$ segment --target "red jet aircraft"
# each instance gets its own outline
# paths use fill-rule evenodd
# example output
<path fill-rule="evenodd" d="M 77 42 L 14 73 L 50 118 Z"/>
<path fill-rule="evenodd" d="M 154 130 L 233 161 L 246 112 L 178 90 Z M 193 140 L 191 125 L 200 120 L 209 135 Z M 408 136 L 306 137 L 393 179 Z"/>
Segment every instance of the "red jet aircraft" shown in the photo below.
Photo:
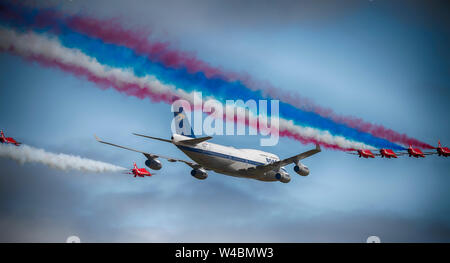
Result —
<path fill-rule="evenodd" d="M 3 143 L 9 144 L 13 144 L 17 146 L 19 146 L 21 143 L 18 142 L 13 139 L 14 138 L 9 137 L 5 137 L 4 132 L 3 134 L 3 130 L 1 130 L 0 133 L 1 133 L 0 142 Z"/>
<path fill-rule="evenodd" d="M 392 150 L 393 149 L 387 149 L 383 148 L 379 150 L 379 153 L 372 153 L 372 151 L 367 149 L 358 150 L 352 149 L 352 150 L 358 152 L 356 153 L 349 153 L 352 154 L 359 155 L 359 157 L 368 158 L 375 158 L 375 156 L 380 156 L 383 158 L 389 158 L 387 159 L 394 158 L 398 158 L 398 155 L 407 155 L 405 154 L 418 155 L 423 154 L 420 149 L 412 149 L 412 150 L 411 154 L 409 149 L 408 152 L 401 152 L 397 153 Z"/>
<path fill-rule="evenodd" d="M 438 147 L 436 148 L 436 152 L 428 152 L 424 154 L 430 155 L 433 154 L 438 154 L 436 155 L 446 157 L 450 156 L 450 149 L 447 147 L 442 147 L 440 141 L 438 141 Z"/>
<path fill-rule="evenodd" d="M 438 141 L 437 155 L 442 156 L 446 157 L 450 156 L 450 149 L 447 147 L 442 147 L 440 141 Z"/>
<path fill-rule="evenodd" d="M 389 149 L 381 149 L 379 152 L 381 153 L 379 154 L 383 159 L 383 157 L 390 158 L 398 158 L 396 154 L 393 150 Z"/>
<path fill-rule="evenodd" d="M 425 156 L 423 152 L 418 148 L 414 148 L 410 145 L 408 149 L 409 158 L 410 157 L 414 157 L 418 158 L 420 157 L 425 158 Z"/>
<path fill-rule="evenodd" d="M 387 158 L 398 158 L 398 156 L 409 155 L 409 157 L 413 157 L 417 158 L 421 157 L 424 158 L 426 154 L 427 155 L 431 155 L 436 154 L 439 156 L 447 157 L 450 156 L 450 149 L 447 147 L 442 147 L 442 146 L 439 140 L 438 143 L 438 147 L 436 148 L 436 152 L 422 152 L 422 150 L 418 148 L 413 148 L 411 144 L 406 152 L 394 152 L 393 150 L 389 149 L 384 149 L 384 148 L 379 150 L 380 153 L 373 154 L 370 150 L 364 149 L 361 150 L 351 149 L 351 151 L 355 151 L 358 153 L 349 153 L 352 154 L 359 155 L 359 157 L 368 158 L 375 158 L 375 156 L 379 156 Z"/>
<path fill-rule="evenodd" d="M 356 151 L 358 153 L 349 153 L 352 154 L 359 155 L 360 159 L 361 157 L 366 158 L 375 158 L 374 154 L 369 150 L 367 149 L 358 150 L 352 149 L 352 151 Z"/>
<path fill-rule="evenodd" d="M 357 152 L 358 153 L 350 153 L 359 155 L 360 159 L 361 157 L 366 158 L 375 158 L 375 156 L 379 156 L 389 158 L 398 158 L 396 154 L 393 150 L 389 149 L 380 149 L 379 152 L 380 152 L 379 154 L 377 153 L 375 154 L 371 152 L 373 151 L 366 149 L 363 149 L 359 150 L 353 150 Z"/>
<path fill-rule="evenodd" d="M 133 177 L 140 176 L 138 177 L 152 176 L 152 174 L 144 168 L 138 168 L 135 162 L 133 164 L 133 169 L 130 169 L 130 172 L 126 174 L 132 174 L 135 176 Z"/>

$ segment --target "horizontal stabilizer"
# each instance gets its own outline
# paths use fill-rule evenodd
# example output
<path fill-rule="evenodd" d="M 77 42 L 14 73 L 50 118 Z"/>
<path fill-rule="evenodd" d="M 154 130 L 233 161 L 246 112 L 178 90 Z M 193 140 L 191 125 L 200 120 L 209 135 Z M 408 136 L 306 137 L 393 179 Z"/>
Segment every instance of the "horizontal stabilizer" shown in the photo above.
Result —
<path fill-rule="evenodd" d="M 203 137 L 191 139 L 181 140 L 180 142 L 187 144 L 189 144 L 194 145 L 208 140 L 212 138 L 213 137 L 207 136 L 205 137 Z"/>
<path fill-rule="evenodd" d="M 158 140 L 171 143 L 173 142 L 170 140 L 165 139 L 156 137 L 149 136 L 135 133 L 133 133 L 134 135 L 144 137 L 146 138 Z"/>

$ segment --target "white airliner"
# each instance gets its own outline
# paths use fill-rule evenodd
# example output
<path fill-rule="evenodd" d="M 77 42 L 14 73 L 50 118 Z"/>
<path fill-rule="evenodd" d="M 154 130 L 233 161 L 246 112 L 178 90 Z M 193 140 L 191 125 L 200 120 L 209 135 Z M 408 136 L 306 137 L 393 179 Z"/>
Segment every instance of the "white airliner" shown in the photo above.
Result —
<path fill-rule="evenodd" d="M 162 158 L 172 162 L 182 162 L 188 165 L 192 168 L 191 175 L 198 179 L 203 180 L 208 177 L 207 171 L 211 170 L 218 173 L 236 177 L 256 179 L 262 181 L 279 181 L 287 184 L 291 179 L 289 174 L 283 167 L 291 163 L 295 164 L 294 171 L 301 176 L 307 176 L 309 173 L 309 169 L 299 161 L 321 151 L 320 146 L 316 144 L 316 148 L 282 160 L 276 155 L 266 152 L 254 149 L 237 149 L 233 147 L 224 146 L 207 142 L 205 142 L 213 137 L 204 137 L 196 138 L 184 113 L 182 107 L 178 112 L 174 112 L 175 118 L 176 134 L 172 135 L 171 140 L 138 134 L 133 134 L 135 135 L 171 143 L 185 153 L 193 162 L 173 158 L 157 154 L 149 153 L 114 144 L 100 140 L 97 136 L 96 141 L 114 146 L 144 154 L 147 159 L 144 164 L 154 170 L 158 170 L 162 168 L 162 163 L 156 158 Z"/>

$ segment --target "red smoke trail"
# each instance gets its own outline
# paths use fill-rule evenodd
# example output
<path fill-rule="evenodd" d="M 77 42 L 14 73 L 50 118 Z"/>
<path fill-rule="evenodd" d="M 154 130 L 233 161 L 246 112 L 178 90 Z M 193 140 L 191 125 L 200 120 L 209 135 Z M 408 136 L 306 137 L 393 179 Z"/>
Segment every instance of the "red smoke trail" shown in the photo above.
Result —
<path fill-rule="evenodd" d="M 396 142 L 400 142 L 406 145 L 412 145 L 423 148 L 430 149 L 434 149 L 434 147 L 426 143 L 420 141 L 416 139 L 410 137 L 405 134 L 401 134 L 390 129 L 386 128 L 381 125 L 378 125 L 365 122 L 362 119 L 354 117 L 344 117 L 336 115 L 331 111 L 330 116 L 334 121 L 344 123 L 358 130 L 375 135 L 376 136 L 384 138 L 390 141 Z"/>
<path fill-rule="evenodd" d="M 170 49 L 170 44 L 162 42 L 149 42 L 150 32 L 147 30 L 129 30 L 122 27 L 120 19 L 102 20 L 78 16 L 68 18 L 67 25 L 73 29 L 82 33 L 101 39 L 105 42 L 115 44 L 122 45 L 134 50 L 138 53 L 147 55 L 151 61 L 160 62 L 168 67 L 177 68 L 185 67 L 190 73 L 203 72 L 207 78 L 217 77 L 229 81 L 240 81 L 249 88 L 254 89 L 260 89 L 264 92 L 266 96 L 286 102 L 302 110 L 314 112 L 337 123 L 344 124 L 359 131 L 369 133 L 375 136 L 386 139 L 392 142 L 397 142 L 407 145 L 412 145 L 424 148 L 432 149 L 433 146 L 384 127 L 366 122 L 359 118 L 348 116 L 340 116 L 334 113 L 332 109 L 320 107 L 308 99 L 302 97 L 295 93 L 289 92 L 283 92 L 267 83 L 253 80 L 249 75 L 226 72 L 220 68 L 214 67 L 205 62 L 198 59 L 192 53 L 176 51 Z"/>
<path fill-rule="evenodd" d="M 304 144 L 318 144 L 326 148 L 336 150 L 344 151 L 348 151 L 348 149 L 340 147 L 336 145 L 326 143 L 318 141 L 314 139 L 310 138 L 305 138 L 301 137 L 297 134 L 295 134 L 285 130 L 286 131 L 280 131 L 279 134 L 282 137 L 289 137 L 289 138 L 297 140 L 303 143 Z"/>
<path fill-rule="evenodd" d="M 359 131 L 371 134 L 378 137 L 386 139 L 392 142 L 398 142 L 407 146 L 410 145 L 428 149 L 434 149 L 433 146 L 410 137 L 405 134 L 401 134 L 391 129 L 383 127 L 382 125 L 378 125 L 366 122 L 360 118 L 349 116 L 341 116 L 334 113 L 332 109 L 320 107 L 308 99 L 302 97 L 295 93 L 293 94 L 290 92 L 282 91 L 273 87 L 266 83 L 266 87 L 265 90 L 269 96 L 280 100 L 290 104 L 300 109 L 316 113 L 325 118 L 328 118 L 334 121 L 334 122 L 344 124 Z"/>
<path fill-rule="evenodd" d="M 331 144 L 326 143 L 321 141 L 318 141 L 312 138 L 307 138 L 303 137 L 298 134 L 293 133 L 287 130 L 278 130 L 279 136 L 282 137 L 288 137 L 295 140 L 299 141 L 303 144 L 318 144 L 326 148 L 334 150 L 347 151 L 348 149 L 343 148 L 337 145 Z M 248 116 L 241 120 L 235 116 L 234 121 L 236 123 L 241 123 L 257 130 L 259 126 L 259 121 L 253 124 L 249 119 Z M 224 118 L 226 118 L 225 115 Z"/>
<path fill-rule="evenodd" d="M 215 77 L 223 79 L 227 81 L 240 81 L 249 88 L 254 90 L 258 89 L 263 91 L 265 95 L 288 103 L 302 110 L 313 112 L 340 124 L 344 124 L 359 131 L 369 133 L 377 137 L 383 138 L 393 142 L 398 142 L 407 145 L 412 145 L 424 148 L 432 149 L 433 147 L 428 144 L 386 128 L 381 125 L 376 125 L 366 122 L 359 118 L 348 116 L 340 116 L 336 114 L 330 109 L 321 107 L 307 99 L 302 97 L 295 93 L 283 91 L 275 88 L 266 82 L 258 82 L 253 79 L 247 74 L 238 74 L 224 71 L 196 58 L 194 54 L 185 52 L 176 51 L 171 49 L 169 43 L 149 41 L 150 35 L 150 31 L 145 29 L 134 30 L 130 30 L 123 28 L 121 19 L 102 20 L 80 16 L 74 16 L 66 15 L 54 10 L 46 9 L 33 14 L 35 15 L 34 26 L 50 29 L 58 34 L 61 26 L 68 26 L 73 29 L 80 32 L 100 39 L 105 42 L 115 44 L 122 45 L 134 50 L 138 53 L 146 55 L 152 61 L 161 63 L 168 67 L 177 68 L 185 67 L 191 73 L 203 72 L 207 78 Z M 0 9 L 1 15 L 8 19 L 22 23 L 25 22 L 20 10 L 5 7 Z M 14 3 L 20 9 L 26 9 L 25 5 Z M 129 87 L 131 93 L 134 89 L 138 95 L 143 92 Z"/>
<path fill-rule="evenodd" d="M 218 77 L 228 81 L 232 81 L 239 80 L 250 89 L 259 89 L 266 93 L 265 95 L 288 103 L 302 110 L 314 112 L 335 122 L 343 124 L 360 131 L 391 141 L 430 149 L 435 148 L 430 145 L 410 137 L 405 134 L 401 134 L 385 127 L 365 122 L 361 119 L 353 117 L 336 115 L 332 110 L 318 106 L 307 99 L 301 97 L 297 94 L 290 92 L 284 92 L 275 88 L 267 83 L 257 82 L 248 75 L 226 72 L 219 68 L 210 66 L 209 64 L 198 59 L 191 53 L 175 51 L 170 48 L 168 43 L 149 41 L 150 34 L 149 30 L 129 30 L 122 27 L 119 19 L 102 20 L 80 16 L 75 16 L 65 15 L 57 11 L 46 9 L 48 10 L 41 10 L 35 15 L 34 26 L 41 28 L 48 28 L 58 34 L 61 26 L 68 26 L 84 34 L 101 39 L 102 41 L 125 46 L 134 50 L 138 53 L 145 54 L 152 61 L 160 62 L 169 67 L 177 68 L 184 67 L 191 73 L 202 72 L 207 78 Z M 1 15 L 8 19 L 18 22 L 25 23 L 25 21 L 19 10 L 4 7 L 0 9 Z M 132 94 L 136 96 L 142 96 L 142 91 L 137 87 L 132 87 L 133 83 L 119 89 L 126 89 Z M 92 81 L 101 83 L 105 80 L 95 80 L 95 76 L 88 76 Z M 18 4 L 19 9 L 26 7 L 21 4 Z"/>
<path fill-rule="evenodd" d="M 180 98 L 173 94 L 166 93 L 158 94 L 153 93 L 144 88 L 139 87 L 139 85 L 132 83 L 126 83 L 122 85 L 117 85 L 114 78 L 103 78 L 95 75 L 83 68 L 70 65 L 64 64 L 58 61 L 52 61 L 45 58 L 39 57 L 35 57 L 31 59 L 45 66 L 52 67 L 56 67 L 62 70 L 73 74 L 79 77 L 82 76 L 86 77 L 86 79 L 96 84 L 103 89 L 107 89 L 111 87 L 120 92 L 125 94 L 129 96 L 133 96 L 141 99 L 150 98 L 154 102 L 164 102 L 169 104 Z"/>
<path fill-rule="evenodd" d="M 43 66 L 57 68 L 65 72 L 71 73 L 78 77 L 84 77 L 88 80 L 94 83 L 103 89 L 107 89 L 111 87 L 118 91 L 130 96 L 134 96 L 141 99 L 149 98 L 155 102 L 164 102 L 170 104 L 179 99 L 179 97 L 173 94 L 155 94 L 146 89 L 144 89 L 133 83 L 127 83 L 124 85 L 117 85 L 115 79 L 111 77 L 107 78 L 99 77 L 82 67 L 65 64 L 59 61 L 49 59 L 43 56 L 37 56 L 35 55 L 24 58 L 27 60 L 32 62 L 36 62 Z M 326 148 L 336 150 L 346 151 L 347 149 L 334 145 L 322 142 L 309 138 L 305 138 L 297 134 L 292 133 L 286 130 L 282 131 L 279 131 L 279 136 L 284 137 L 288 137 L 298 141 L 304 144 L 319 144 Z M 241 123 L 249 127 L 256 129 L 258 129 L 258 122 L 254 125 L 246 115 L 245 119 L 240 119 L 234 116 L 234 121 L 236 124 Z M 194 110 L 199 110 L 199 106 L 192 105 Z M 14 54 L 14 49 L 10 48 L 8 51 Z M 222 119 L 227 119 L 225 113 Z M 189 108 L 184 110 L 189 111 Z"/>
<path fill-rule="evenodd" d="M 301 136 L 301 135 L 293 133 L 287 130 L 279 130 L 278 128 L 278 133 L 280 137 L 288 137 L 295 140 L 299 141 L 303 144 L 318 144 L 328 149 L 344 151 L 348 151 L 348 149 L 341 147 L 337 145 L 331 144 L 316 140 L 312 138 L 306 138 Z M 224 112 L 223 117 L 224 120 L 232 121 L 237 124 L 241 123 L 245 126 L 251 127 L 256 130 L 261 129 L 263 129 L 262 128 L 259 123 L 259 119 L 255 122 L 250 121 L 249 117 L 246 113 L 245 118 L 238 118 L 236 114 L 234 114 L 232 118 L 228 116 Z M 274 127 L 272 127 L 268 129 L 271 129 L 273 132 L 276 131 Z"/>
<path fill-rule="evenodd" d="M 160 62 L 168 67 L 178 68 L 185 67 L 190 73 L 203 72 L 207 78 L 215 77 L 223 79 L 227 81 L 234 81 L 239 80 L 250 89 L 254 90 L 258 89 L 263 91 L 265 95 L 288 103 L 302 110 L 313 112 L 318 114 L 323 117 L 330 119 L 337 123 L 344 124 L 359 131 L 368 133 L 380 138 L 386 139 L 392 142 L 397 142 L 407 145 L 412 145 L 424 148 L 433 149 L 434 147 L 428 144 L 386 128 L 381 125 L 377 125 L 366 122 L 359 118 L 348 116 L 340 116 L 336 114 L 330 109 L 321 107 L 307 99 L 300 96 L 296 93 L 284 91 L 275 88 L 266 82 L 258 82 L 253 79 L 247 74 L 239 74 L 227 72 L 219 68 L 210 65 L 196 58 L 194 54 L 190 53 L 171 50 L 168 43 L 160 42 L 153 42 L 149 41 L 150 31 L 142 29 L 138 30 L 129 30 L 124 28 L 120 19 L 102 20 L 80 16 L 75 16 L 65 15 L 55 10 L 48 9 L 41 10 L 35 15 L 34 26 L 50 29 L 58 34 L 61 26 L 68 26 L 75 30 L 90 36 L 101 39 L 102 41 L 125 46 L 134 50 L 138 53 L 146 55 L 151 61 Z M 23 23 L 25 22 L 19 10 L 4 7 L 0 9 L 0 14 L 5 17 L 14 21 Z M 140 90 L 130 86 L 127 89 L 138 96 L 142 96 Z M 24 5 L 15 3 L 18 8 L 26 8 Z M 90 76 L 94 81 L 103 81 L 93 79 L 95 76 Z"/>
<path fill-rule="evenodd" d="M 104 89 L 113 88 L 118 91 L 130 96 L 134 96 L 141 99 L 149 98 L 153 101 L 158 102 L 163 102 L 170 104 L 177 100 L 181 97 L 170 92 L 160 93 L 155 93 L 150 90 L 150 86 L 142 87 L 135 83 L 126 82 L 117 78 L 114 75 L 101 77 L 95 74 L 85 67 L 77 65 L 64 63 L 64 61 L 53 58 L 49 58 L 44 55 L 36 54 L 23 55 L 15 50 L 14 46 L 9 46 L 9 47 L 0 51 L 5 51 L 20 56 L 28 61 L 38 63 L 43 66 L 53 68 L 57 68 L 61 70 L 86 79 L 96 84 L 99 88 Z M 288 131 L 280 131 L 279 136 L 287 136 L 303 143 L 318 143 L 323 146 L 330 149 L 341 150 L 344 148 L 317 141 L 313 139 L 304 138 L 300 135 L 291 133 Z M 258 127 L 258 123 L 254 124 L 248 120 L 248 115 L 242 121 L 239 117 L 234 119 L 235 123 L 241 123 L 252 128 L 257 129 Z M 194 106 L 193 109 L 199 109 Z M 227 117 L 224 114 L 224 119 Z"/>
<path fill-rule="evenodd" d="M 195 55 L 185 52 L 170 50 L 169 43 L 161 42 L 149 42 L 150 31 L 145 29 L 133 30 L 135 31 L 124 29 L 121 25 L 121 19 L 102 20 L 78 16 L 75 16 L 68 19 L 67 24 L 70 28 L 85 34 L 98 38 L 107 43 L 122 45 L 134 50 L 140 54 L 146 54 L 151 61 L 160 62 L 168 67 L 177 68 L 186 67 L 189 73 L 203 72 L 209 78 L 217 76 L 225 77 L 220 69 L 213 67 L 202 61 L 195 58 Z"/>
<path fill-rule="evenodd" d="M 71 73 L 78 77 L 83 77 L 99 86 L 102 89 L 114 88 L 116 90 L 127 95 L 133 96 L 141 99 L 148 98 L 155 102 L 164 102 L 169 104 L 180 98 L 177 95 L 169 93 L 162 93 L 160 94 L 154 93 L 145 88 L 140 87 L 134 83 L 123 83 L 118 85 L 114 77 L 101 77 L 97 76 L 88 70 L 82 67 L 66 64 L 62 62 L 56 60 L 52 60 L 47 58 L 43 56 L 33 55 L 34 56 L 25 57 L 25 59 L 32 62 L 36 62 L 44 66 L 49 67 L 57 68 L 65 72 Z M 14 54 L 13 48 L 10 48 L 8 51 Z"/>

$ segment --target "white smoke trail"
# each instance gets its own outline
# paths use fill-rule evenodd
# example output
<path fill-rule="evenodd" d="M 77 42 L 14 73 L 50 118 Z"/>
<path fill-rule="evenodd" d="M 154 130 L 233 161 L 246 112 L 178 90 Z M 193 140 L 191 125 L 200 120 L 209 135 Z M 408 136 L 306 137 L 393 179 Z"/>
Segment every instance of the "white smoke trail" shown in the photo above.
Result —
<path fill-rule="evenodd" d="M 76 156 L 59 153 L 59 154 L 47 152 L 44 150 L 25 145 L 17 146 L 0 144 L 0 157 L 8 158 L 16 161 L 21 164 L 28 163 L 40 163 L 52 168 L 66 171 L 69 170 L 78 170 L 84 172 L 104 173 L 105 172 L 119 172 L 127 169 L 126 168 L 102 162 Z"/>
<path fill-rule="evenodd" d="M 172 85 L 166 85 L 157 80 L 155 76 L 148 75 L 144 77 L 137 77 L 129 70 L 125 70 L 118 68 L 113 68 L 99 63 L 96 58 L 91 57 L 85 54 L 81 51 L 77 49 L 64 47 L 57 38 L 53 37 L 49 38 L 43 35 L 32 32 L 20 33 L 0 26 L 0 51 L 7 51 L 13 48 L 14 53 L 23 57 L 28 58 L 39 56 L 45 57 L 48 61 L 56 61 L 64 65 L 72 66 L 82 68 L 88 71 L 99 78 L 106 79 L 113 79 L 119 87 L 130 83 L 134 84 L 143 89 L 148 89 L 155 93 L 161 94 L 164 93 L 175 93 L 175 87 Z"/>
<path fill-rule="evenodd" d="M 26 58 L 32 58 L 38 56 L 42 56 L 51 61 L 56 61 L 62 65 L 78 67 L 86 70 L 100 79 L 114 80 L 117 86 L 119 87 L 129 84 L 134 84 L 140 88 L 145 89 L 154 94 L 173 94 L 194 103 L 194 92 L 188 93 L 181 89 L 177 89 L 175 86 L 165 84 L 160 81 L 153 75 L 147 75 L 144 77 L 138 77 L 131 71 L 100 64 L 96 59 L 85 54 L 81 51 L 77 49 L 64 47 L 56 37 L 50 37 L 32 32 L 20 33 L 0 26 L 0 51 L 9 51 L 13 50 L 13 53 Z M 331 145 L 336 145 L 342 148 L 369 149 L 374 149 L 372 146 L 345 138 L 341 136 L 333 135 L 327 131 L 305 126 L 297 125 L 290 120 L 280 118 L 280 124 L 279 128 L 280 132 L 287 131 L 298 135 L 306 139 L 313 139 Z"/>

